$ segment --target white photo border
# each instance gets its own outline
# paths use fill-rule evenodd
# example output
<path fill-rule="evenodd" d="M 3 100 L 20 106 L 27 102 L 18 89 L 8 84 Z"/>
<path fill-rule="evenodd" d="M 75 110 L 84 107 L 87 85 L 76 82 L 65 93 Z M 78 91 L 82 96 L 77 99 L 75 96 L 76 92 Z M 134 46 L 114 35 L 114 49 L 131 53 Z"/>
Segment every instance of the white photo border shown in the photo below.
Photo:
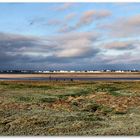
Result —
<path fill-rule="evenodd" d="M 116 140 L 120 139 L 118 140 L 130 140 L 132 139 L 139 140 L 140 138 L 139 136 L 95 136 L 91 137 L 91 136 L 89 137 L 81 136 L 75 137 L 77 136 L 72 137 L 74 136 L 65 137 L 64 135 L 64 137 L 60 136 L 62 137 L 57 136 L 57 137 L 51 136 L 53 137 L 47 136 L 43 136 L 45 137 L 39 136 L 33 136 L 29 137 L 25 136 L 26 137 L 22 136 L 12 136 L 6 137 L 8 136 L 3 137 L 5 136 L 0 136 L 0 140 L 26 140 L 24 139 L 29 140 L 41 140 L 39 139 L 44 140 L 72 140 L 70 139 L 75 140 L 112 140 L 112 139 Z M 134 1 L 130 0 L 0 0 L 0 3 L 37 3 L 35 2 L 40 3 L 60 3 L 58 2 L 63 3 L 74 3 L 72 2 L 77 3 L 140 3 L 140 0 L 132 0 Z"/>

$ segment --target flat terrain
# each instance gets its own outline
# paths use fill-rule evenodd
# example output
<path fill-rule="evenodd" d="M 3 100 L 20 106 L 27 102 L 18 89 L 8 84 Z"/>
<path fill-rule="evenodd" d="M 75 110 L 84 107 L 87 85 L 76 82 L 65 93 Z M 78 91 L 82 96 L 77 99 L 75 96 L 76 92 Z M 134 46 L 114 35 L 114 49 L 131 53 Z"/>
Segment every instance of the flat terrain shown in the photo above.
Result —
<path fill-rule="evenodd" d="M 38 74 L 0 74 L 0 78 L 32 78 L 41 77 L 45 77 L 47 78 L 51 76 L 53 78 L 57 77 L 61 77 L 66 78 L 66 77 L 70 78 L 68 77 L 73 78 L 99 78 L 97 77 L 101 78 L 105 78 L 103 77 L 110 78 L 108 77 L 115 78 L 121 78 L 119 77 L 125 78 L 127 77 L 132 78 L 136 78 L 134 77 L 140 78 L 140 72 L 126 72 L 122 73 L 116 72 L 110 72 L 112 73 L 108 72 L 94 73 L 86 73 L 82 72 L 84 73 L 54 73 Z"/>
<path fill-rule="evenodd" d="M 11 135 L 9 136 L 18 135 L 29 135 L 33 136 L 38 135 L 42 136 L 44 135 L 49 136 L 51 135 L 56 136 L 60 135 L 64 136 L 71 136 L 76 135 L 80 136 L 109 135 L 140 135 L 140 81 L 99 81 L 95 82 L 83 81 L 58 81 L 60 82 L 53 81 L 49 82 L 37 81 L 1 81 L 0 84 L 0 135 Z"/>

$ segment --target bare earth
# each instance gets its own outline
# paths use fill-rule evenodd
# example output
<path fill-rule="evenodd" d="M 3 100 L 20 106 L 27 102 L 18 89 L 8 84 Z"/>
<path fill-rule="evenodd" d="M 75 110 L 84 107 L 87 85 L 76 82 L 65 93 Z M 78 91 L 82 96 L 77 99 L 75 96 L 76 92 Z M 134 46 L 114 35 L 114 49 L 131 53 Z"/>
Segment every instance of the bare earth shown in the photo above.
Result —
<path fill-rule="evenodd" d="M 110 73 L 106 73 L 102 72 L 103 73 L 54 73 L 38 74 L 0 74 L 0 78 L 31 78 L 35 77 L 34 78 L 38 77 L 42 78 L 41 77 L 45 78 L 46 76 L 46 78 L 50 77 L 50 76 L 54 78 L 57 77 L 70 78 L 68 77 L 75 78 L 140 78 L 140 72 L 133 72 L 117 73 L 116 72 L 114 73 L 115 72 Z"/>

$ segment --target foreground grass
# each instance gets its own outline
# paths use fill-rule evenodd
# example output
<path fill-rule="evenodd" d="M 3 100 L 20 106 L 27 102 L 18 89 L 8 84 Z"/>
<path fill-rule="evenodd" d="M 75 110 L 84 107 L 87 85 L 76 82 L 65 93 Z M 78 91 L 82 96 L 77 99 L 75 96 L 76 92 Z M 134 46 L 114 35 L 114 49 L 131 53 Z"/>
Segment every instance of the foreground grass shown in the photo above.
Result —
<path fill-rule="evenodd" d="M 52 136 L 65 135 L 85 135 L 89 136 L 98 135 L 140 135 L 140 81 L 128 82 L 89 82 L 80 82 L 76 81 L 72 82 L 42 82 L 18 81 L 20 82 L 12 81 L 6 81 L 4 82 L 0 82 L 0 135 L 42 135 Z"/>

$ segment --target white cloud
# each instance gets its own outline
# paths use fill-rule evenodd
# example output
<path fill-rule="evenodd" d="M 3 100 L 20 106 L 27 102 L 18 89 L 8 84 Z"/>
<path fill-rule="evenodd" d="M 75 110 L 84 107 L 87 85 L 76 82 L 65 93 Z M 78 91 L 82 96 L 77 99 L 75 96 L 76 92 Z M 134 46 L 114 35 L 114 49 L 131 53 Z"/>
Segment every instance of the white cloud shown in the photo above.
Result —
<path fill-rule="evenodd" d="M 103 19 L 111 15 L 111 12 L 107 10 L 97 10 L 99 11 L 95 10 L 87 10 L 89 11 L 85 11 L 82 16 L 81 16 L 79 21 L 76 26 L 77 27 L 79 27 L 90 24 L 95 21 L 98 20 Z"/>
<path fill-rule="evenodd" d="M 62 11 L 66 10 L 70 8 L 75 4 L 73 3 L 65 3 L 63 4 L 57 4 L 59 5 L 55 7 L 54 10 L 58 11 Z"/>
<path fill-rule="evenodd" d="M 119 18 L 116 20 L 110 23 L 105 24 L 98 27 L 99 29 L 106 30 L 107 33 L 108 31 L 108 35 L 111 37 L 127 37 L 138 36 L 140 32 L 140 14 L 136 14 L 138 15 L 134 15 L 130 17 L 125 17 Z"/>

